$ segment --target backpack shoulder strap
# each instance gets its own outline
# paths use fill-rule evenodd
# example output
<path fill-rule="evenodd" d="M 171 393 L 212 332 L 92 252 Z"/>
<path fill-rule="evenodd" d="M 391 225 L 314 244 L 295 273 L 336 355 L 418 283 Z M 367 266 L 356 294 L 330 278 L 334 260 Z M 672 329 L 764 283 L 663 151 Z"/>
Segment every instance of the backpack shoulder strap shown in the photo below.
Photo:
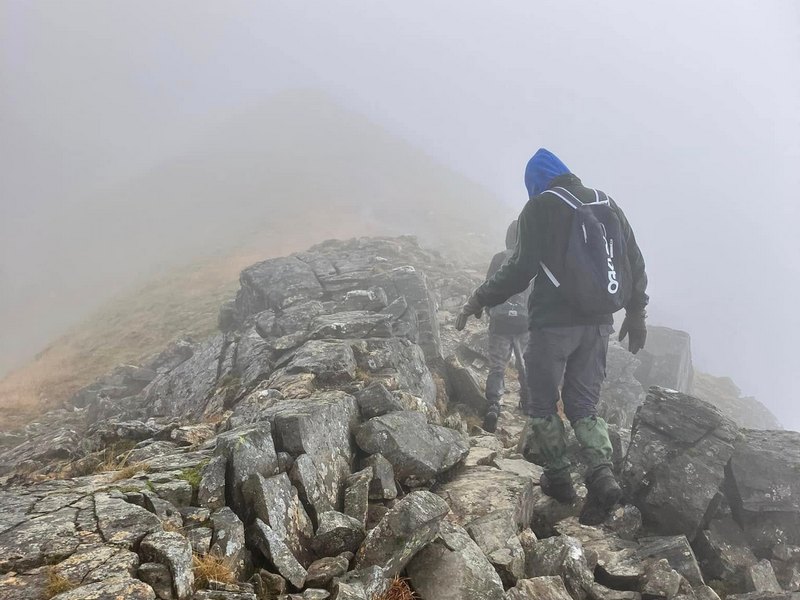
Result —
<path fill-rule="evenodd" d="M 563 201 L 569 206 L 574 209 L 576 209 L 583 204 L 574 196 L 574 195 L 564 188 L 560 187 L 549 189 L 543 193 L 550 193 L 555 195 Z"/>

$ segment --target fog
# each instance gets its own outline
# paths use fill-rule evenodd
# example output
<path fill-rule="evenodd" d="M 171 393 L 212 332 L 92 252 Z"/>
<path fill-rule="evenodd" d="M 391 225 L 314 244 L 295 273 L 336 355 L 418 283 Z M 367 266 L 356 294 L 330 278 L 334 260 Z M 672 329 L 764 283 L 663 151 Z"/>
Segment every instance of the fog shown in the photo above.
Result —
<path fill-rule="evenodd" d="M 312 209 L 335 212 L 348 204 L 399 231 L 429 228 L 432 221 L 417 207 L 443 197 L 442 216 L 452 213 L 451 236 L 465 226 L 464 214 L 495 216 L 485 226 L 493 235 L 527 200 L 522 177 L 527 158 L 541 145 L 552 149 L 587 185 L 607 190 L 627 212 L 648 263 L 652 322 L 690 331 L 697 368 L 732 377 L 743 390 L 765 403 L 788 428 L 800 429 L 796 395 L 799 276 L 800 99 L 800 6 L 794 1 L 621 2 L 508 1 L 503 3 L 455 2 L 129 2 L 0 1 L 0 372 L 21 363 L 52 338 L 137 278 L 173 262 L 222 248 L 241 232 L 277 227 L 287 199 L 306 189 Z M 445 185 L 421 157 L 447 174 Z M 293 172 L 292 186 L 273 175 Z M 370 201 L 383 208 L 370 214 Z"/>

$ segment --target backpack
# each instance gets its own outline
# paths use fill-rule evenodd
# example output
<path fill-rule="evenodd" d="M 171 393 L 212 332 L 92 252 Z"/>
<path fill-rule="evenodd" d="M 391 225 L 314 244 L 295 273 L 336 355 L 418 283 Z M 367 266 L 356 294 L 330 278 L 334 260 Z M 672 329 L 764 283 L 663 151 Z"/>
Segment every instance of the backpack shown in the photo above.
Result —
<path fill-rule="evenodd" d="M 510 334 L 515 334 L 524 333 L 528 328 L 528 315 L 527 304 L 528 292 L 527 290 L 510 297 L 505 302 L 489 309 L 490 323 L 490 331 L 497 333 Z"/>
<path fill-rule="evenodd" d="M 631 273 L 626 244 L 619 218 L 605 193 L 594 190 L 596 201 L 585 204 L 563 187 L 556 187 L 544 192 L 554 194 L 573 210 L 572 217 L 562 255 L 557 252 L 549 258 L 549 266 L 541 261 L 540 266 L 550 281 L 575 308 L 586 315 L 603 315 L 615 313 L 627 304 L 631 295 Z"/>

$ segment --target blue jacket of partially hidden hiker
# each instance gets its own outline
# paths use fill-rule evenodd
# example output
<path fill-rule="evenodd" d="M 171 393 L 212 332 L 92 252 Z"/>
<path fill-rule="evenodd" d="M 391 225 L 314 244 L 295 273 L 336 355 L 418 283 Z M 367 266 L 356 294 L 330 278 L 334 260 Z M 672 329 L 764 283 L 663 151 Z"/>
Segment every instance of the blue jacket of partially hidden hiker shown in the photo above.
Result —
<path fill-rule="evenodd" d="M 549 257 L 565 249 L 558 247 L 566 237 L 564 229 L 570 227 L 572 210 L 553 194 L 543 194 L 546 190 L 555 187 L 564 187 L 584 202 L 592 202 L 596 199 L 594 190 L 588 188 L 551 152 L 541 148 L 530 160 L 525 170 L 525 182 L 530 198 L 518 218 L 518 240 L 513 253 L 493 276 L 477 289 L 476 297 L 483 306 L 493 307 L 527 288 L 531 280 L 536 278 L 528 304 L 529 322 L 531 327 L 609 324 L 613 322 L 612 315 L 588 315 L 581 313 L 566 301 L 560 292 L 546 276 L 540 276 L 540 263 L 547 263 Z M 627 218 L 617 204 L 611 199 L 611 204 L 618 216 L 626 239 L 632 279 L 632 294 L 626 310 L 630 312 L 644 311 L 648 301 L 645 262 Z"/>

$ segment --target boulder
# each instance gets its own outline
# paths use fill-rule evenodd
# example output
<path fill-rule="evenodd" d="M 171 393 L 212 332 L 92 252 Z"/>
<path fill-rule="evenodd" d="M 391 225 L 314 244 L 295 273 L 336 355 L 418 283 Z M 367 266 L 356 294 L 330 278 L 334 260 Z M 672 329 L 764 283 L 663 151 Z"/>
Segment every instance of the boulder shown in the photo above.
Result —
<path fill-rule="evenodd" d="M 306 585 L 310 587 L 319 588 L 327 587 L 333 579 L 344 576 L 348 569 L 349 563 L 347 559 L 341 556 L 321 558 L 310 565 L 307 572 Z"/>
<path fill-rule="evenodd" d="M 477 598 L 489 600 L 504 600 L 504 590 L 500 578 L 481 550 L 462 527 L 445 522 L 441 524 L 438 538 L 418 552 L 406 567 L 414 590 L 425 600 L 469 600 Z"/>
<path fill-rule="evenodd" d="M 748 546 L 749 542 L 738 524 L 730 516 L 722 519 L 716 519 L 711 522 L 708 529 L 700 532 L 694 542 L 694 546 L 703 573 L 709 581 L 717 580 L 725 583 L 726 589 L 732 592 L 742 593 L 746 592 L 745 577 L 746 570 L 757 563 L 757 559 Z"/>
<path fill-rule="evenodd" d="M 643 600 L 656 600 L 660 599 L 671 600 L 676 597 L 681 585 L 681 577 L 679 573 L 670 567 L 669 562 L 665 559 L 661 559 L 647 564 L 642 584 L 642 596 Z"/>
<path fill-rule="evenodd" d="M 122 578 L 113 578 L 106 581 L 84 585 L 63 593 L 53 596 L 52 600 L 118 600 L 122 598 L 126 600 L 157 600 L 152 587 L 137 579 L 121 577 Z"/>
<path fill-rule="evenodd" d="M 771 563 L 767 560 L 763 560 L 745 569 L 745 583 L 749 592 L 779 592 L 783 591 L 778 581 Z"/>
<path fill-rule="evenodd" d="M 306 300 L 320 298 L 323 293 L 323 288 L 311 267 L 295 256 L 270 259 L 253 265 L 243 270 L 240 276 L 241 287 L 237 294 L 235 302 L 235 309 L 238 323 L 248 316 L 253 315 L 269 308 L 279 310 Z"/>
<path fill-rule="evenodd" d="M 112 546 L 87 544 L 78 547 L 74 554 L 51 568 L 54 573 L 74 584 L 85 584 L 103 581 L 109 578 L 124 576 L 135 577 L 139 566 L 139 558 L 137 554 L 129 550 Z"/>
<path fill-rule="evenodd" d="M 252 543 L 274 567 L 280 575 L 297 588 L 302 588 L 306 577 L 306 571 L 297 560 L 278 534 L 260 519 L 256 520 L 250 531 Z"/>
<path fill-rule="evenodd" d="M 509 590 L 506 596 L 506 600 L 573 600 L 567 590 L 561 577 L 553 576 L 544 576 L 520 580 L 515 587 Z"/>
<path fill-rule="evenodd" d="M 392 395 L 381 382 L 375 381 L 355 395 L 356 400 L 359 406 L 361 417 L 366 420 L 389 413 L 404 410 L 403 404 Z"/>
<path fill-rule="evenodd" d="M 212 514 L 211 519 L 213 526 L 213 533 L 211 541 L 210 554 L 222 559 L 226 565 L 236 577 L 242 576 L 248 565 L 248 554 L 245 545 L 245 532 L 244 525 L 235 513 L 228 507 L 223 507 Z"/>
<path fill-rule="evenodd" d="M 96 494 L 94 498 L 97 527 L 104 540 L 108 543 L 134 549 L 147 534 L 161 530 L 162 526 L 157 516 L 143 508 L 129 503 L 121 498 L 106 494 Z"/>
<path fill-rule="evenodd" d="M 357 434 L 356 440 L 361 449 L 370 454 L 380 453 L 392 464 L 396 477 L 407 487 L 418 487 L 429 483 L 464 459 L 469 451 L 468 443 L 460 434 L 447 428 L 428 424 L 424 416 L 420 413 L 409 411 L 401 411 L 374 418 L 362 425 Z"/>
<path fill-rule="evenodd" d="M 395 478 L 394 470 L 391 463 L 381 454 L 373 454 L 366 458 L 362 463 L 367 468 L 372 469 L 372 478 L 369 489 L 369 500 L 392 500 L 396 498 L 398 493 Z"/>
<path fill-rule="evenodd" d="M 318 525 L 320 514 L 333 510 L 330 494 L 325 491 L 325 483 L 312 458 L 307 454 L 302 454 L 295 459 L 289 474 L 290 480 L 298 491 L 299 496 L 305 507 L 314 525 Z"/>
<path fill-rule="evenodd" d="M 187 539 L 178 533 L 170 532 L 154 532 L 146 536 L 141 542 L 140 551 L 145 560 L 161 563 L 168 567 L 172 577 L 173 590 L 177 600 L 186 600 L 192 595 L 194 583 L 194 577 L 191 545 Z"/>
<path fill-rule="evenodd" d="M 357 366 L 354 354 L 350 344 L 343 341 L 334 341 L 312 340 L 307 342 L 297 350 L 286 368 L 286 373 L 311 373 L 323 384 L 333 384 L 351 381 L 355 378 Z"/>
<path fill-rule="evenodd" d="M 225 506 L 225 488 L 226 480 L 227 460 L 227 456 L 214 456 L 203 468 L 201 474 L 201 478 L 197 493 L 198 501 L 199 505 L 213 511 Z"/>
<path fill-rule="evenodd" d="M 541 540 L 534 545 L 531 552 L 526 558 L 526 564 L 525 573 L 532 577 L 553 576 L 559 576 L 564 580 L 567 590 L 574 600 L 585 600 L 594 582 L 594 576 L 590 569 L 581 544 L 578 540 L 569 536 L 559 536 Z"/>
<path fill-rule="evenodd" d="M 651 388 L 646 401 L 637 412 L 631 435 L 631 441 L 621 476 L 621 482 L 629 499 L 641 510 L 645 526 L 654 533 L 664 535 L 685 535 L 692 541 L 709 516 L 711 505 L 725 477 L 725 467 L 733 453 L 738 434 L 736 425 L 711 405 L 690 396 L 662 388 Z"/>
<path fill-rule="evenodd" d="M 463 366 L 456 356 L 449 356 L 446 361 L 446 378 L 448 395 L 452 403 L 464 405 L 478 415 L 484 415 L 488 408 L 488 401 L 474 373 L 468 368 Z"/>
<path fill-rule="evenodd" d="M 0 573 L 28 570 L 42 565 L 55 563 L 71 555 L 78 548 L 79 540 L 75 522 L 78 511 L 71 507 L 65 507 L 52 513 L 27 520 L 12 528 L 0 533 Z M 151 520 L 146 526 L 160 527 L 157 518 L 139 507 L 131 507 L 139 510 L 156 521 L 154 525 Z M 127 539 L 144 536 L 144 532 L 137 528 Z M 128 504 L 121 500 L 122 504 Z"/>
<path fill-rule="evenodd" d="M 488 466 L 464 467 L 454 478 L 438 487 L 436 493 L 447 501 L 452 511 L 451 520 L 458 525 L 467 526 L 475 519 L 504 510 L 518 530 L 526 528 L 532 520 L 536 496 L 535 492 L 538 488 L 531 477 L 520 476 L 508 471 L 503 471 Z"/>
<path fill-rule="evenodd" d="M 357 520 L 344 514 L 333 511 L 329 511 L 319 514 L 319 523 L 313 543 L 313 547 L 318 556 L 327 557 L 339 555 L 344 552 L 355 552 L 364 539 L 365 535 L 363 524 Z"/>
<path fill-rule="evenodd" d="M 743 443 L 739 444 L 731 458 L 727 485 L 729 503 L 737 522 L 741 524 L 756 553 L 764 555 L 776 544 L 800 545 L 800 443 L 800 433 L 788 431 L 767 431 L 745 430 Z"/>
<path fill-rule="evenodd" d="M 683 577 L 693 586 L 704 586 L 705 582 L 693 550 L 685 536 L 648 537 L 638 539 L 640 547 L 636 555 L 643 561 L 654 558 L 667 560 L 669 565 Z"/>
<path fill-rule="evenodd" d="M 358 550 L 355 560 L 355 569 L 366 569 L 372 567 L 379 567 L 385 577 L 390 578 L 399 574 L 418 551 L 432 541 L 438 532 L 440 524 L 449 511 L 449 506 L 439 497 L 427 491 L 417 491 L 409 494 L 399 501 L 368 534 Z"/>
<path fill-rule="evenodd" d="M 260 474 L 264 476 L 272 476 L 277 470 L 277 454 L 272 436 L 272 428 L 269 422 L 261 422 L 256 424 L 228 431 L 217 437 L 216 455 L 225 457 L 227 462 L 227 472 L 226 479 L 228 488 L 233 501 L 233 507 L 240 518 L 247 519 L 249 507 L 243 495 L 243 487 L 246 481 L 254 474 Z"/>
<path fill-rule="evenodd" d="M 685 332 L 664 327 L 649 325 L 648 330 L 647 345 L 636 356 L 641 363 L 635 372 L 636 379 L 641 383 L 645 390 L 649 390 L 651 386 L 657 386 L 677 391 L 686 394 L 691 393 L 694 373 L 691 352 L 691 340 L 689 334 Z"/>
<path fill-rule="evenodd" d="M 344 513 L 362 524 L 362 528 L 366 526 L 369 498 L 370 487 L 372 480 L 372 468 L 369 467 L 351 475 L 347 478 L 345 483 L 344 506 Z"/>
<path fill-rule="evenodd" d="M 137 573 L 139 578 L 152 588 L 157 598 L 161 600 L 175 600 L 175 595 L 173 591 L 171 572 L 165 564 L 151 562 L 141 564 Z"/>
<path fill-rule="evenodd" d="M 253 515 L 268 525 L 281 538 L 301 564 L 308 565 L 311 561 L 309 548 L 313 537 L 313 526 L 299 498 L 297 491 L 292 485 L 286 472 L 267 478 L 255 473 L 250 477 L 243 488 L 243 494 L 250 507 Z"/>
<path fill-rule="evenodd" d="M 517 580 L 525 577 L 525 555 L 518 536 L 518 529 L 510 510 L 500 510 L 471 521 L 466 529 L 470 536 L 481 550 L 498 573 L 505 587 L 511 587 L 516 584 Z"/>

